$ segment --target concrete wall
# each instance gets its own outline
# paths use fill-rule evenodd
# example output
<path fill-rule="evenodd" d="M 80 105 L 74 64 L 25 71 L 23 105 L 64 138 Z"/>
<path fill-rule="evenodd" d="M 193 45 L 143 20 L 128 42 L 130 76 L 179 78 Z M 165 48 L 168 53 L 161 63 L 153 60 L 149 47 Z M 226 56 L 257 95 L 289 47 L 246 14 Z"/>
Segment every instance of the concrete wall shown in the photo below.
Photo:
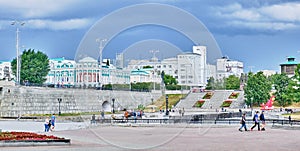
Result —
<path fill-rule="evenodd" d="M 151 103 L 153 97 L 154 101 L 160 97 L 162 93 L 156 92 L 151 93 L 147 92 L 119 91 L 104 91 L 88 89 L 63 89 L 35 87 L 23 87 L 7 86 L 2 88 L 0 92 L 0 117 L 14 117 L 31 114 L 50 114 L 54 113 L 58 114 L 59 108 L 58 98 L 61 98 L 60 109 L 61 113 L 69 113 L 90 112 L 99 111 L 103 109 L 107 111 L 111 110 L 112 102 L 112 98 L 116 99 L 115 100 L 115 110 L 126 108 L 127 109 L 132 109 L 137 108 L 138 104 L 143 104 L 145 106 Z"/>

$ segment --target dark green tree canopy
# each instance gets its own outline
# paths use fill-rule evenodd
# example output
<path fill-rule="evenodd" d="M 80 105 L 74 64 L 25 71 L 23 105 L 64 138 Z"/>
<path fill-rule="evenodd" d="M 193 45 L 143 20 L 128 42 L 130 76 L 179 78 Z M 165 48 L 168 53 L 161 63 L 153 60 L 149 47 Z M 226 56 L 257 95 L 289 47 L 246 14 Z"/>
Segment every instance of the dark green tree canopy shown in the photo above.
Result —
<path fill-rule="evenodd" d="M 290 82 L 290 78 L 285 74 L 283 73 L 281 74 L 275 74 L 271 76 L 271 80 L 276 91 L 275 92 L 275 100 L 280 104 L 278 105 L 283 106 L 287 105 L 288 101 L 286 101 L 286 99 L 284 97 L 288 91 L 288 89 L 287 89 Z"/>
<path fill-rule="evenodd" d="M 255 74 L 254 74 L 250 72 L 248 75 L 248 79 L 244 89 L 245 90 L 246 102 L 248 104 L 252 104 L 250 105 L 256 104 L 254 105 L 259 105 L 262 103 L 266 103 L 270 96 L 271 86 L 271 81 L 262 73 L 264 72 L 259 72 Z"/>
<path fill-rule="evenodd" d="M 48 56 L 40 51 L 36 52 L 35 53 L 34 49 L 27 49 L 29 50 L 24 50 L 24 51 L 21 56 L 20 80 L 21 84 L 24 84 L 25 81 L 34 84 L 42 84 L 46 81 L 46 77 L 49 71 L 50 71 L 49 62 Z M 16 75 L 17 62 L 16 58 L 14 59 L 13 59 L 11 63 L 12 67 L 13 74 Z"/>
<path fill-rule="evenodd" d="M 233 75 L 230 75 L 229 77 L 225 79 L 225 85 L 227 90 L 238 90 L 240 87 L 240 79 L 237 77 Z"/>
<path fill-rule="evenodd" d="M 287 102 L 287 104 L 291 104 L 293 102 L 299 102 L 300 100 L 300 90 L 299 92 L 300 88 L 300 64 L 298 64 L 296 70 L 295 69 L 295 74 L 291 79 L 288 84 L 286 93 L 283 94 L 283 100 L 284 98 Z"/>

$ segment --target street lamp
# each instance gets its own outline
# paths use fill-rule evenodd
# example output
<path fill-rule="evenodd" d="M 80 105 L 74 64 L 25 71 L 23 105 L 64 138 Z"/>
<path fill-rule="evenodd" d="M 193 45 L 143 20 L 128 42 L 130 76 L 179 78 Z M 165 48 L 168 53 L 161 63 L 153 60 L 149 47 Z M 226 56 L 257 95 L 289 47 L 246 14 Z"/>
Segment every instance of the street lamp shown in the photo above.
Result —
<path fill-rule="evenodd" d="M 115 113 L 114 106 L 115 99 L 113 97 L 112 100 L 112 113 L 114 114 Z"/>
<path fill-rule="evenodd" d="M 186 87 L 186 91 L 187 89 L 188 82 L 187 73 L 187 67 L 191 67 L 193 65 L 191 64 L 187 64 L 183 65 L 185 66 L 185 77 Z M 190 69 L 189 68 L 189 70 L 190 70 Z"/>
<path fill-rule="evenodd" d="M 103 84 L 102 81 L 102 56 L 103 46 L 103 42 L 106 42 L 108 40 L 106 39 L 102 39 L 98 38 L 97 37 L 96 42 L 99 43 L 99 57 L 100 71 L 99 78 L 101 79 L 99 81 L 101 85 Z"/>
<path fill-rule="evenodd" d="M 62 98 L 58 98 L 59 108 L 59 115 L 61 115 L 60 106 L 61 101 L 62 103 Z"/>
<path fill-rule="evenodd" d="M 16 50 L 17 54 L 16 59 L 17 59 L 16 76 L 16 83 L 19 84 L 20 84 L 20 63 L 19 48 L 19 26 L 23 26 L 25 23 L 26 22 L 14 21 L 10 24 L 14 26 L 15 24 L 16 28 Z"/>
<path fill-rule="evenodd" d="M 169 115 L 168 106 L 168 95 L 166 93 L 166 115 Z"/>

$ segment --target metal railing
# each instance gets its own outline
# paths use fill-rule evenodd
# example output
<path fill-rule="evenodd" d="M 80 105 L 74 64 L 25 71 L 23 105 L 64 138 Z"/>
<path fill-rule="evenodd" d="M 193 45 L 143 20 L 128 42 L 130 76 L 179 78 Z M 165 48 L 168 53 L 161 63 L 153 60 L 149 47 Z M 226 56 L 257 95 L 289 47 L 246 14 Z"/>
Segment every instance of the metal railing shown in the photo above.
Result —
<path fill-rule="evenodd" d="M 198 119 L 184 118 L 158 119 L 143 119 L 139 118 L 135 119 L 133 118 L 129 118 L 131 119 L 98 119 L 94 121 L 91 121 L 91 123 L 128 123 L 147 124 L 210 124 L 219 125 L 217 124 L 224 125 L 235 125 L 240 124 L 240 119 L 206 119 L 200 118 Z M 291 120 L 291 121 L 284 119 L 270 119 L 266 120 L 266 122 L 269 126 L 269 124 L 276 125 L 300 125 L 300 121 L 296 120 Z M 245 122 L 248 125 L 252 125 L 253 123 L 253 121 L 249 120 Z"/>

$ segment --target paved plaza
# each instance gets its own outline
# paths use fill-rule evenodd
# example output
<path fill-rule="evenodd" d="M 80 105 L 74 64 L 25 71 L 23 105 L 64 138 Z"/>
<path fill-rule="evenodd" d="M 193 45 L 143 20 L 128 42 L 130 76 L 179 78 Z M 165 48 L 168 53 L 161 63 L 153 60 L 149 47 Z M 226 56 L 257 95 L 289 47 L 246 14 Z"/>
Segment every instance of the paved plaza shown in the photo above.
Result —
<path fill-rule="evenodd" d="M 299 150 L 300 146 L 300 130 L 271 129 L 271 127 L 267 127 L 267 131 L 259 131 L 255 130 L 250 132 L 239 132 L 238 129 L 239 125 L 186 125 L 182 124 L 176 125 L 172 125 L 164 124 L 147 127 L 143 126 L 127 125 L 129 124 L 115 126 L 107 125 L 96 125 L 92 126 L 87 123 L 57 123 L 57 130 L 48 134 L 71 139 L 71 145 L 67 146 L 43 146 L 21 147 L 6 147 L 0 148 L 0 150 L 12 151 L 13 150 L 43 150 L 60 151 L 71 150 L 78 151 L 101 150 L 107 151 L 108 150 L 118 151 L 125 150 L 171 150 L 187 150 L 191 151 L 196 150 L 226 150 L 230 151 L 235 150 Z M 0 125 L 4 131 L 6 126 L 18 124 L 19 125 L 18 129 L 28 130 L 29 127 L 36 126 L 43 123 L 36 122 L 4 121 L 0 121 Z M 45 132 L 40 131 L 40 127 L 35 127 L 40 134 Z"/>

